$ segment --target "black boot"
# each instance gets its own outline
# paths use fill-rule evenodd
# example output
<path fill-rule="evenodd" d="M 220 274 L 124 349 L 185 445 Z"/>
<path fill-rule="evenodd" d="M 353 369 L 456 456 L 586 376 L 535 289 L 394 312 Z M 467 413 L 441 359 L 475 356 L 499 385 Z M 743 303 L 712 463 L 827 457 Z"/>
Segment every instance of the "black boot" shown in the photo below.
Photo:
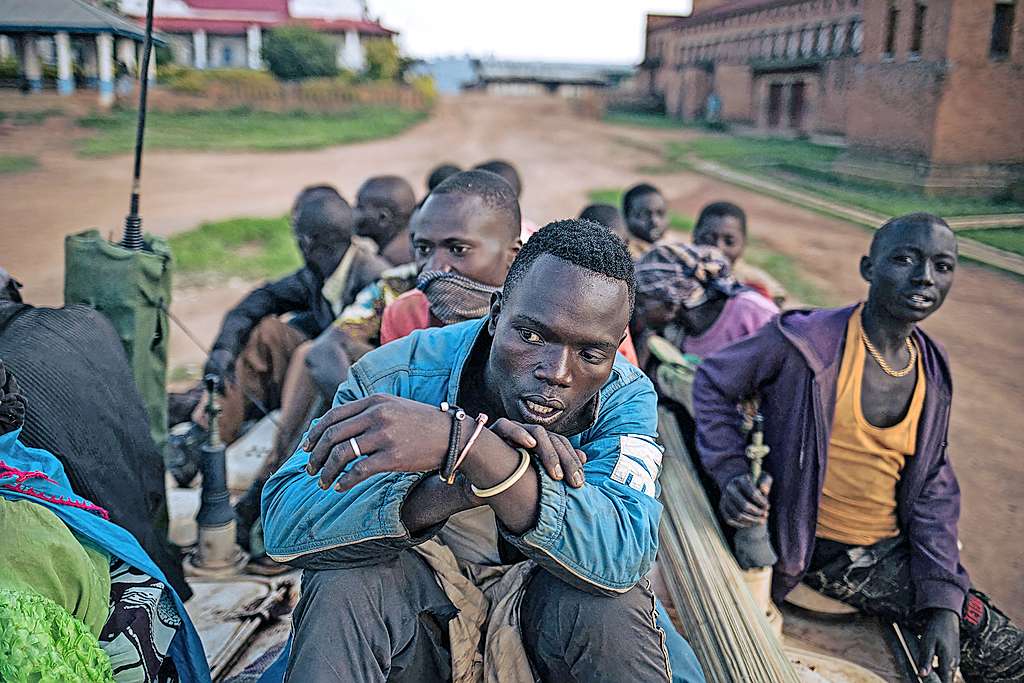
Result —
<path fill-rule="evenodd" d="M 967 683 L 1024 683 L 1024 632 L 1010 621 L 1008 617 L 993 605 L 987 595 L 971 589 L 966 600 L 961 625 L 961 672 Z"/>

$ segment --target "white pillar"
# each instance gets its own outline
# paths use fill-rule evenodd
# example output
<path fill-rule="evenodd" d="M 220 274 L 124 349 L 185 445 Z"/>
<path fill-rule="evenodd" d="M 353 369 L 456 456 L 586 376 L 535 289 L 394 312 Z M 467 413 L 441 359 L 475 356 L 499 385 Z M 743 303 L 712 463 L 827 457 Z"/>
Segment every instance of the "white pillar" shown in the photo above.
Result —
<path fill-rule="evenodd" d="M 208 63 L 207 56 L 207 34 L 205 30 L 198 30 L 193 33 L 193 64 L 196 69 L 205 69 Z"/>
<path fill-rule="evenodd" d="M 137 71 L 135 42 L 128 38 L 118 38 L 116 48 L 117 59 L 125 66 L 128 72 L 133 77 L 138 77 Z"/>
<path fill-rule="evenodd" d="M 0 35 L 0 60 L 5 60 L 11 58 L 14 52 L 13 46 L 9 37 L 5 35 Z"/>
<path fill-rule="evenodd" d="M 261 48 L 262 44 L 262 37 L 260 25 L 252 25 L 247 28 L 246 34 L 247 42 L 247 65 L 249 69 L 257 70 L 262 68 Z"/>
<path fill-rule="evenodd" d="M 356 71 L 361 71 L 364 67 L 365 57 L 363 48 L 361 44 L 358 32 L 353 29 L 349 29 L 345 34 L 344 43 L 341 54 L 340 65 L 348 69 Z"/>
<path fill-rule="evenodd" d="M 71 51 L 70 38 L 68 32 L 59 32 L 55 34 L 55 40 L 57 64 L 57 88 L 59 93 L 63 95 L 68 95 L 74 92 L 74 80 L 72 70 L 72 55 Z"/>
<path fill-rule="evenodd" d="M 113 56 L 113 35 L 108 33 L 99 33 L 96 37 L 99 81 L 98 86 L 101 106 L 110 106 L 114 100 L 114 82 L 113 77 L 114 73 Z"/>
<path fill-rule="evenodd" d="M 147 77 L 150 85 L 155 84 L 157 79 L 157 52 L 155 48 L 151 49 Z"/>
<path fill-rule="evenodd" d="M 22 40 L 23 46 L 24 74 L 30 90 L 34 92 L 38 92 L 42 90 L 42 69 L 36 45 L 37 36 L 29 35 L 25 35 Z"/>

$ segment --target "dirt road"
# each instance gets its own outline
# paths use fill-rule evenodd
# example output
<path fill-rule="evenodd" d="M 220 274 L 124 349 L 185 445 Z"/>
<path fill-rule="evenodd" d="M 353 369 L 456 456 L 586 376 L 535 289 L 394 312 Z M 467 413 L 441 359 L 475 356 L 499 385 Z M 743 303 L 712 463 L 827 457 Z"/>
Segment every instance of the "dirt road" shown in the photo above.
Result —
<path fill-rule="evenodd" d="M 372 173 L 398 173 L 421 189 L 427 170 L 442 160 L 468 165 L 494 156 L 512 159 L 524 173 L 524 212 L 537 223 L 578 213 L 589 189 L 622 186 L 643 179 L 635 169 L 655 161 L 642 145 L 687 133 L 620 128 L 576 118 L 559 101 L 472 98 L 443 103 L 435 118 L 391 140 L 311 152 L 274 154 L 150 153 L 146 156 L 142 207 L 146 229 L 166 235 L 203 221 L 245 215 L 278 215 L 285 212 L 297 190 L 309 182 L 334 182 L 350 199 L 361 180 Z M 924 326 L 946 345 L 952 360 L 956 385 L 950 450 L 964 492 L 961 531 L 965 563 L 977 584 L 996 598 L 1017 620 L 1024 620 L 1024 505 L 1020 502 L 1024 476 L 1013 434 L 1024 385 L 1023 282 L 964 263 L 945 308 Z M 55 304 L 60 302 L 64 234 L 89 227 L 119 232 L 126 204 L 130 163 L 127 157 L 89 161 L 75 158 L 64 140 L 67 125 L 52 120 L 33 138 L 12 143 L 40 157 L 40 170 L 0 180 L 0 263 L 26 282 L 25 296 L 36 303 Z M 857 259 L 869 243 L 867 231 L 694 174 L 679 174 L 647 178 L 663 188 L 673 208 L 693 215 L 707 200 L 730 199 L 743 205 L 751 217 L 751 232 L 797 260 L 809 278 L 838 302 L 863 297 L 865 289 L 857 273 Z M 174 308 L 207 341 L 214 334 L 220 314 L 243 294 L 247 283 L 231 282 L 212 292 L 181 291 Z M 197 361 L 200 354 L 177 332 L 172 349 L 173 362 Z"/>

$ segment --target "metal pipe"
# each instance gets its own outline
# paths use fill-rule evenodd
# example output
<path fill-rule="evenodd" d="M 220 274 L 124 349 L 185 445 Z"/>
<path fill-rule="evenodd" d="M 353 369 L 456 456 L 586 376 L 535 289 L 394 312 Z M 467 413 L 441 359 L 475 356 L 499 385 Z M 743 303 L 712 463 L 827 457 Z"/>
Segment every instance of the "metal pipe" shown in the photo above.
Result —
<path fill-rule="evenodd" d="M 125 248 L 137 251 L 142 249 L 144 245 L 139 214 L 141 169 L 148 96 L 148 72 L 152 49 L 152 40 L 154 5 L 155 0 L 148 0 L 143 48 L 143 57 L 140 73 L 140 94 L 134 155 L 134 164 L 129 213 L 126 217 L 124 231 L 120 245 Z"/>

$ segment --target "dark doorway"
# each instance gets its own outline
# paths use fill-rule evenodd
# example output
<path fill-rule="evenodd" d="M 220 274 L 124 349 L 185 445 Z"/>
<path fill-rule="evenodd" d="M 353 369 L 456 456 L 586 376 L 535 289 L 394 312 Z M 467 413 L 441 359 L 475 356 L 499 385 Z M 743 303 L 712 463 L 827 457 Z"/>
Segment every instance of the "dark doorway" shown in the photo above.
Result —
<path fill-rule="evenodd" d="M 774 128 L 779 126 L 782 108 L 783 84 L 774 83 L 769 86 L 768 109 L 768 126 Z"/>
<path fill-rule="evenodd" d="M 803 124 L 805 101 L 805 84 L 801 81 L 791 84 L 791 95 L 789 105 L 789 127 L 795 130 L 802 130 Z"/>

